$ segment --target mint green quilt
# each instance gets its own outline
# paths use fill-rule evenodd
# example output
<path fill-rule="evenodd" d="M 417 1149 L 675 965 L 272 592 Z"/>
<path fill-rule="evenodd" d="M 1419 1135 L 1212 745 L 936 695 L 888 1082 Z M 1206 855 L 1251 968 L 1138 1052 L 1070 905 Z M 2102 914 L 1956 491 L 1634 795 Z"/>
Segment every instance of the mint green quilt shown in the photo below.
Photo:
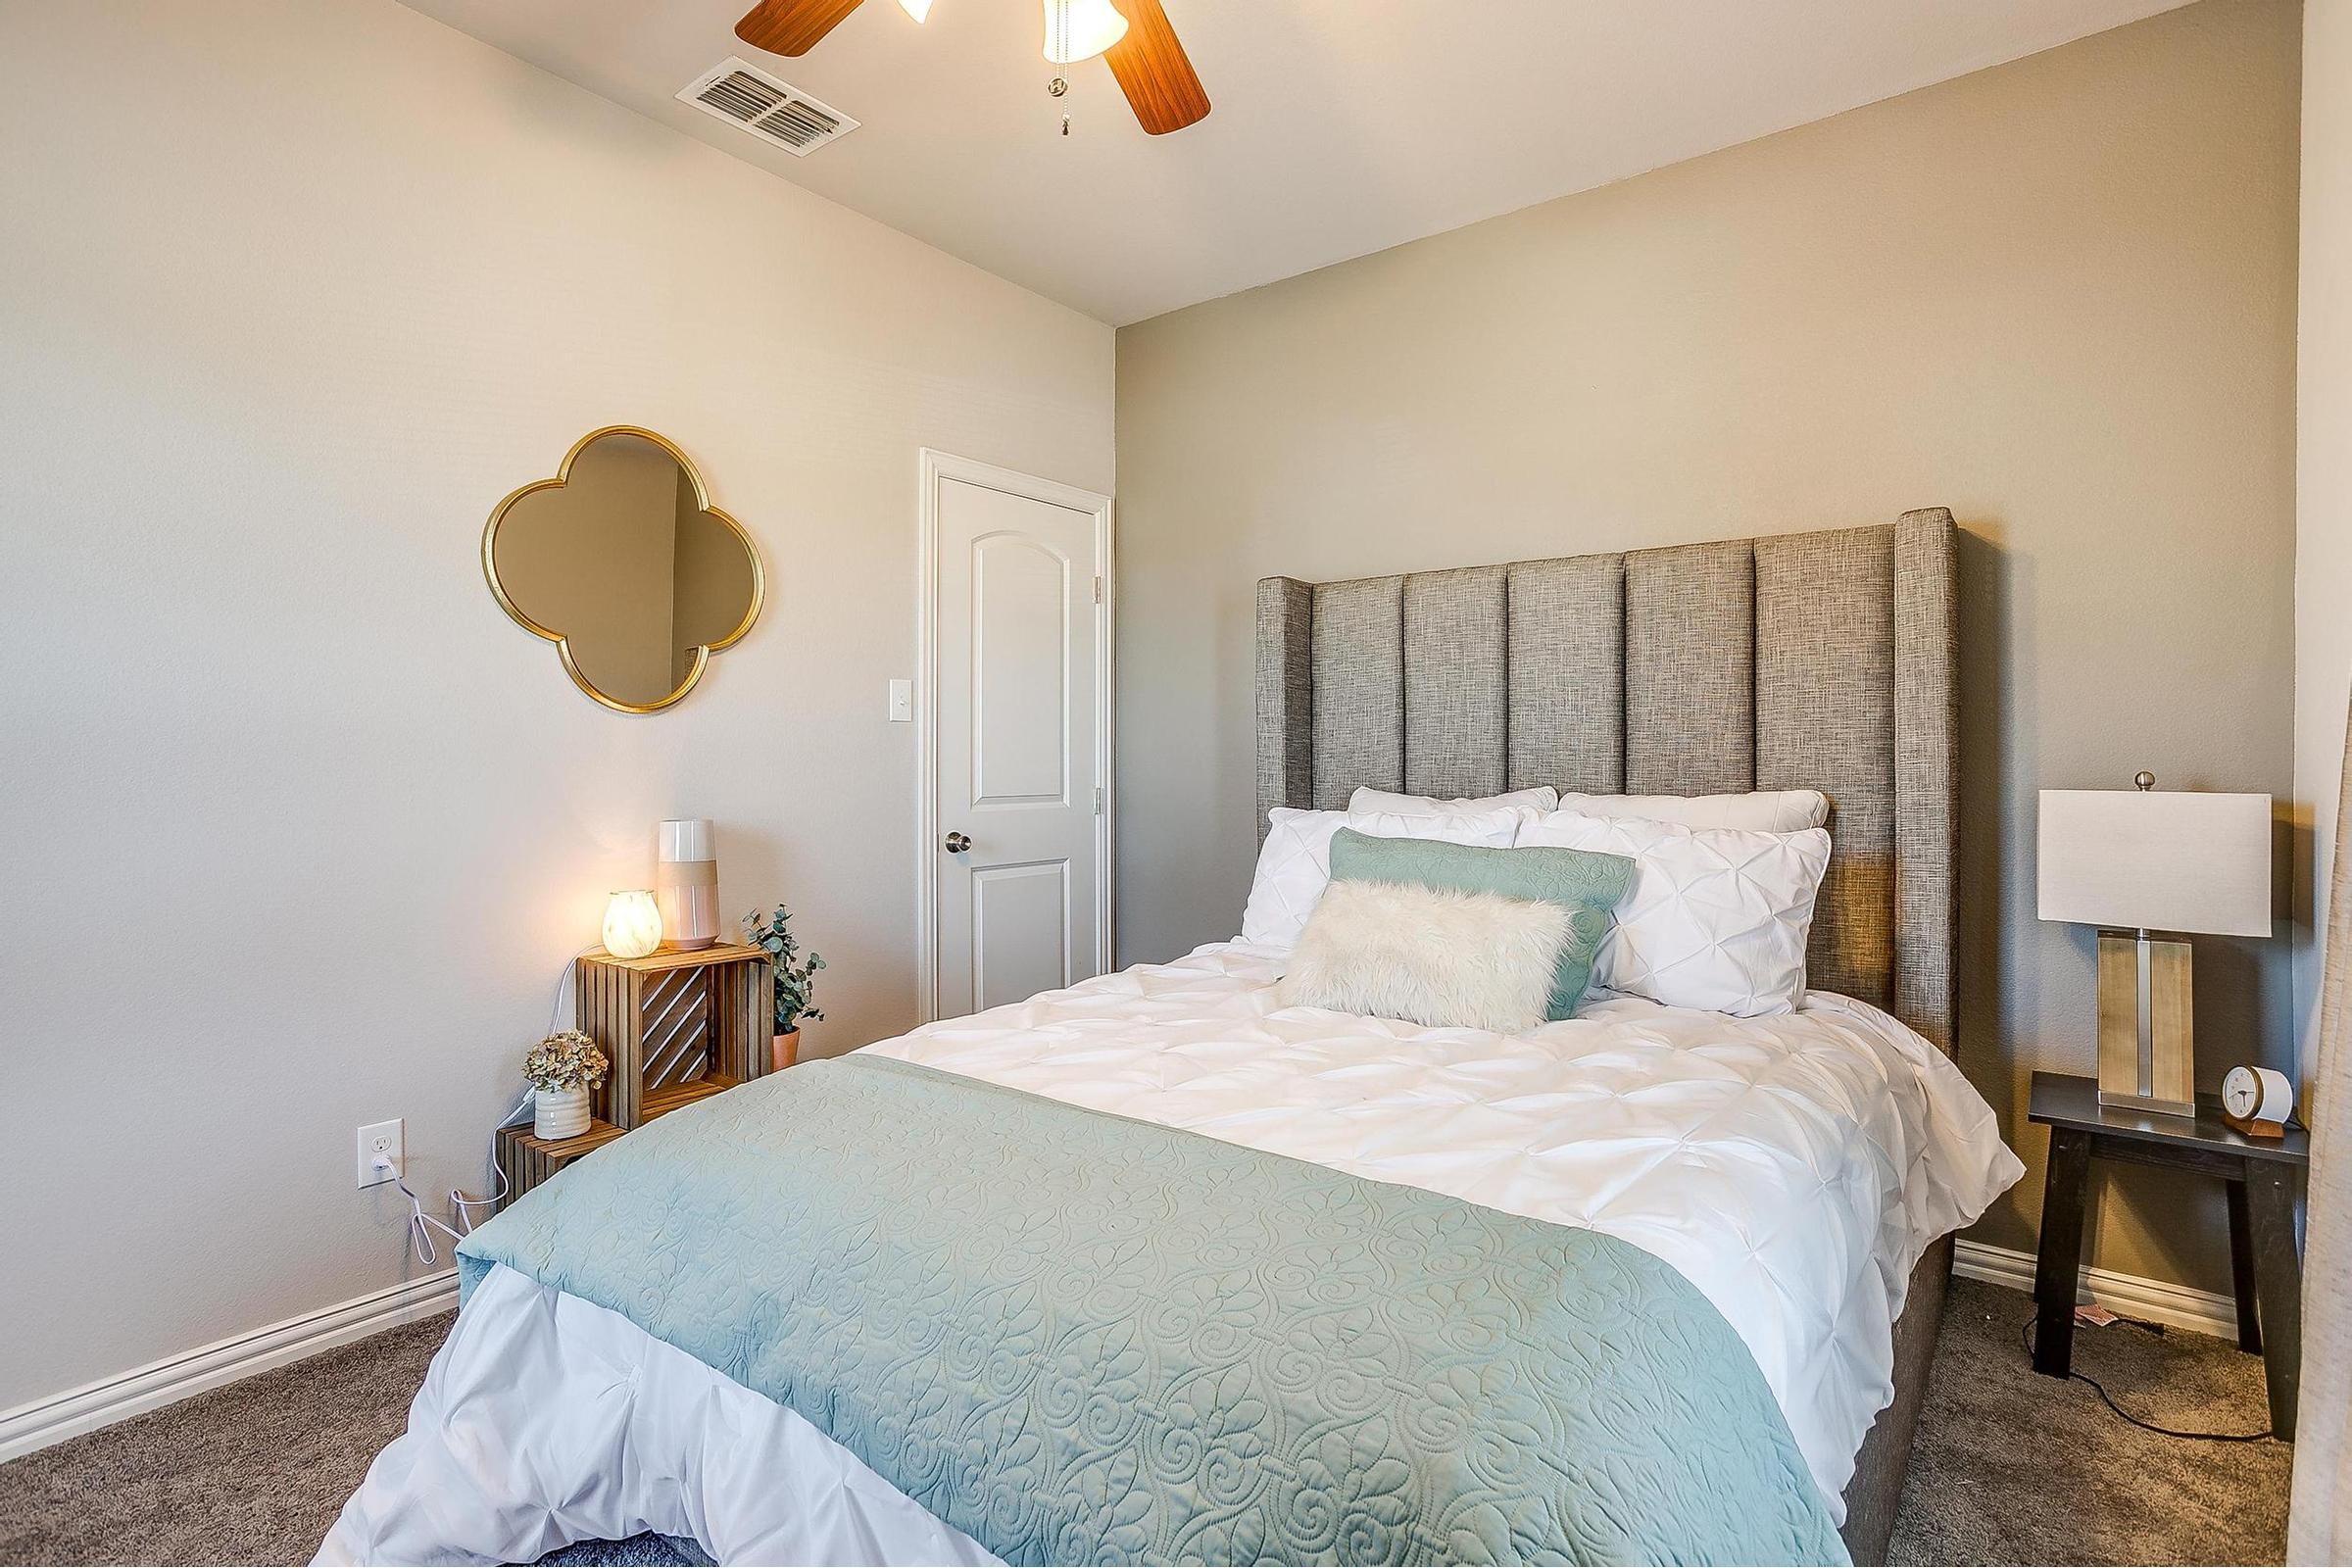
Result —
<path fill-rule="evenodd" d="M 606 1307 L 807 1418 L 913 1499 L 1009 1562 L 1845 1562 L 1843 1545 L 1762 1377 L 1735 1331 L 1664 1262 L 1620 1242 L 886 1059 L 850 1056 L 772 1075 L 663 1117 L 577 1163 L 477 1230 L 459 1250 L 466 1292 L 496 1263 Z"/>

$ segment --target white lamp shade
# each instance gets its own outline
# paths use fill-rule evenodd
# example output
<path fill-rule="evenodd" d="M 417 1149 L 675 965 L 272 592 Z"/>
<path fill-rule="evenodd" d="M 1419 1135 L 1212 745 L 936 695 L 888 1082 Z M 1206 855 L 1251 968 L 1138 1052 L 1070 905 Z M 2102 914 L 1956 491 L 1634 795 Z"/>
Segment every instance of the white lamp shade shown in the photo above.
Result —
<path fill-rule="evenodd" d="M 1100 55 L 1121 39 L 1128 28 L 1128 21 L 1106 0 L 1044 0 L 1046 29 L 1044 55 L 1048 62 L 1058 65 L 1073 64 Z"/>
<path fill-rule="evenodd" d="M 659 948 L 662 937 L 662 922 L 651 890 L 627 890 L 613 893 L 610 898 L 602 928 L 603 942 L 608 953 L 616 957 L 635 958 L 649 956 Z"/>
<path fill-rule="evenodd" d="M 2185 933 L 2265 936 L 2272 934 L 2272 798 L 2266 794 L 2046 790 L 2039 793 L 2038 915 L 2043 920 Z"/>

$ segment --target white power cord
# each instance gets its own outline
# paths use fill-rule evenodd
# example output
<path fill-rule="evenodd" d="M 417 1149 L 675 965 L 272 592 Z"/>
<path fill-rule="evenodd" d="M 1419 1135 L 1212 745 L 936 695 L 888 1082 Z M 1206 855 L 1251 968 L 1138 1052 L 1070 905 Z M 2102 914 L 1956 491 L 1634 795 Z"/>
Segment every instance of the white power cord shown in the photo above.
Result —
<path fill-rule="evenodd" d="M 413 1249 L 418 1261 L 428 1266 L 437 1265 L 440 1257 L 431 1233 L 438 1231 L 452 1242 L 462 1242 L 474 1226 L 472 1208 L 494 1208 L 506 1197 L 507 1185 L 503 1170 L 498 1170 L 493 1158 L 493 1169 L 498 1178 L 498 1189 L 489 1199 L 468 1199 L 462 1189 L 452 1189 L 448 1198 L 459 1224 L 454 1228 L 426 1214 L 420 1198 L 406 1183 L 402 1160 L 391 1154 L 377 1154 L 371 1164 L 374 1170 L 387 1174 L 402 1195 L 410 1200 L 413 1209 L 409 1224 Z"/>
<path fill-rule="evenodd" d="M 495 1210 L 508 1195 L 509 1183 L 497 1159 L 495 1130 L 489 1146 L 489 1164 L 498 1186 L 489 1198 L 469 1199 L 463 1188 L 451 1188 L 447 1199 L 458 1224 L 454 1227 L 426 1215 L 421 1199 L 407 1185 L 402 1160 L 388 1154 L 378 1154 L 372 1163 L 375 1170 L 386 1173 L 413 1207 L 409 1223 L 413 1249 L 419 1262 L 431 1267 L 440 1261 L 432 1233 L 437 1231 L 454 1243 L 462 1241 L 476 1225 L 473 1209 Z M 555 1033 L 562 1014 L 564 994 L 575 973 L 574 960 L 598 950 L 594 947 L 583 949 L 563 965 L 552 1000 L 548 1033 Z M 498 1130 L 514 1125 L 530 1115 L 535 1107 L 535 1092 L 526 1087 L 497 1125 Z"/>

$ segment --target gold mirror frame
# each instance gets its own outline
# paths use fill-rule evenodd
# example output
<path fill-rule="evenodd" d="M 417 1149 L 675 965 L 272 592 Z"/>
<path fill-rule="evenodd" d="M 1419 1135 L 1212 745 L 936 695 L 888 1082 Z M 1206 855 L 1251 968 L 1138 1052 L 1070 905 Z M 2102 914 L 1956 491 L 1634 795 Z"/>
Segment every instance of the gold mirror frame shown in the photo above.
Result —
<path fill-rule="evenodd" d="M 730 647 L 748 633 L 764 605 L 764 569 L 755 540 L 737 519 L 712 504 L 699 467 L 674 442 L 645 427 L 618 424 L 600 427 L 583 436 L 568 450 L 554 476 L 529 483 L 507 495 L 491 513 L 482 536 L 481 553 L 484 575 L 499 605 L 515 622 L 538 637 L 555 643 L 564 668 L 579 689 L 605 708 L 627 713 L 652 713 L 679 702 L 700 681 L 712 654 Z M 498 530 L 511 510 L 529 495 L 566 485 L 576 460 L 596 441 L 611 436 L 631 436 L 653 443 L 668 455 L 692 481 L 699 510 L 730 528 L 741 541 L 751 564 L 751 602 L 740 623 L 721 639 L 696 647 L 692 666 L 675 689 L 653 704 L 634 704 L 618 700 L 598 689 L 580 669 L 565 634 L 543 626 L 523 612 L 511 597 L 498 572 L 495 548 Z"/>

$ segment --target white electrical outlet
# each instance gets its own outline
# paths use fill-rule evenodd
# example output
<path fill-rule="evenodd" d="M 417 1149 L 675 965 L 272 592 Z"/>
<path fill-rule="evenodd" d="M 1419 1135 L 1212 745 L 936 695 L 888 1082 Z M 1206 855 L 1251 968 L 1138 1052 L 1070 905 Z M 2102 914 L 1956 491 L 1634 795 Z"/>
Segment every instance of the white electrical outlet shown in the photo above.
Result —
<path fill-rule="evenodd" d="M 392 1120 L 360 1127 L 357 1134 L 357 1186 L 362 1189 L 393 1180 L 394 1172 L 377 1165 L 378 1157 L 387 1156 L 396 1163 L 405 1159 L 405 1140 L 403 1120 Z"/>

